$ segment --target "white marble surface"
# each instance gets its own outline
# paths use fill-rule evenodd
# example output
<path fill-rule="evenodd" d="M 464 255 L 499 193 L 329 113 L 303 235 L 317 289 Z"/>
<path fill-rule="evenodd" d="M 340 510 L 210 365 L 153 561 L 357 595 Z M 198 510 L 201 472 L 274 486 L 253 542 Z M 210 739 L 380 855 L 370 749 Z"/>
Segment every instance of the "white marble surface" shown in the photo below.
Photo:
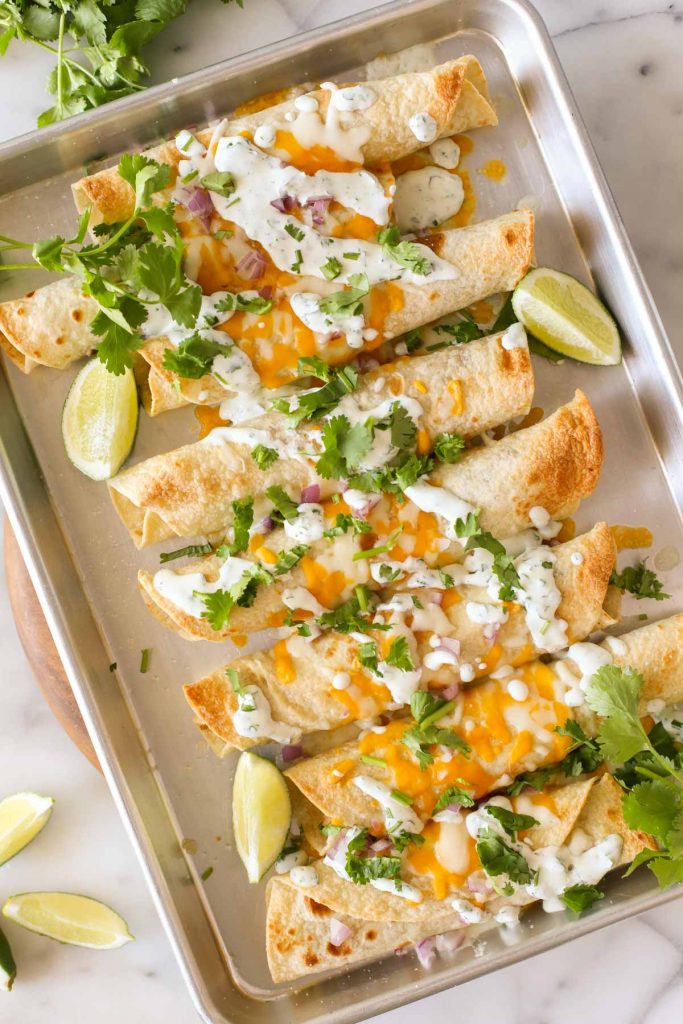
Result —
<path fill-rule="evenodd" d="M 104 1024 L 155 1022 L 190 1024 L 195 1015 L 104 782 L 61 733 L 38 694 L 14 631 L 2 575 L 0 579 L 0 646 L 3 674 L 0 764 L 3 794 L 26 788 L 55 795 L 58 803 L 48 830 L 23 855 L 2 869 L 2 894 L 33 888 L 71 888 L 92 893 L 117 907 L 127 918 L 137 940 L 114 954 L 101 954 L 60 946 L 12 927 L 11 937 L 20 966 L 20 978 L 11 996 L 0 999 L 0 1023 L 14 1024 L 66 1024 L 81 1018 Z M 541 0 L 537 4 L 555 37 L 558 50 L 675 347 L 683 357 L 683 309 L 681 223 L 683 208 L 683 64 L 683 3 L 652 0 Z M 385 1024 L 416 1024 L 427 1016 L 436 1024 L 457 1019 L 473 1024 L 566 1024 L 570 1023 L 669 1024 L 683 1014 L 683 903 L 679 903 L 583 939 L 541 957 L 385 1016 Z M 191 13 L 157 40 L 151 60 L 159 81 L 241 51 L 376 5 L 367 0 L 245 0 L 245 11 L 210 0 L 194 0 Z M 42 52 L 15 46 L 0 62 L 0 94 L 3 100 L 0 138 L 30 130 L 36 114 L 44 107 L 43 78 L 49 64 Z"/>

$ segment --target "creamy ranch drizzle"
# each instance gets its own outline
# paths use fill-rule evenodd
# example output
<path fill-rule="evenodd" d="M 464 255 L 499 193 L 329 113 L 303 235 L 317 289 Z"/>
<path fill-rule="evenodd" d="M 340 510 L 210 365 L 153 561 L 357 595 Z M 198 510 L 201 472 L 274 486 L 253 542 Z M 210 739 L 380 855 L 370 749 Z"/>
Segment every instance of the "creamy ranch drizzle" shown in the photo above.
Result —
<path fill-rule="evenodd" d="M 353 778 L 352 782 L 362 792 L 378 802 L 382 806 L 386 830 L 391 835 L 397 835 L 403 832 L 421 833 L 425 826 L 412 807 L 393 797 L 390 788 L 377 780 L 368 776 L 362 775 Z"/>
<path fill-rule="evenodd" d="M 322 172 L 309 176 L 263 153 L 241 136 L 220 138 L 215 157 L 216 170 L 233 174 L 236 191 L 228 199 L 211 192 L 212 201 L 221 216 L 238 224 L 248 236 L 263 245 L 279 269 L 289 271 L 297 265 L 299 274 L 325 279 L 321 267 L 331 257 L 337 258 L 343 268 L 335 283 L 345 284 L 353 274 L 366 273 L 370 285 L 399 278 L 418 285 L 429 281 L 453 279 L 457 276 L 456 268 L 437 257 L 425 246 L 420 246 L 420 254 L 428 259 L 431 270 L 427 276 L 416 275 L 410 269 L 399 266 L 378 244 L 354 239 L 353 249 L 360 257 L 354 260 L 345 259 L 344 253 L 349 251 L 349 241 L 327 236 L 272 206 L 271 202 L 288 193 L 310 198 L 327 193 L 359 213 L 372 217 L 378 225 L 388 223 L 388 200 L 376 178 L 368 172 Z M 295 234 L 289 235 L 286 226 Z"/>
<path fill-rule="evenodd" d="M 201 618 L 206 607 L 199 594 L 212 594 L 220 590 L 227 590 L 240 581 L 244 573 L 253 567 L 251 562 L 237 557 L 230 557 L 221 565 L 218 577 L 214 582 L 210 582 L 200 573 L 190 573 L 182 574 L 166 568 L 159 569 L 154 576 L 154 586 L 160 595 L 170 601 L 187 614 L 195 618 Z"/>
<path fill-rule="evenodd" d="M 434 141 L 437 135 L 437 123 L 433 117 L 427 112 L 422 111 L 414 114 L 408 119 L 408 126 L 410 130 L 419 142 L 424 143 L 430 143 Z"/>
<path fill-rule="evenodd" d="M 394 199 L 394 210 L 399 228 L 403 233 L 416 232 L 435 227 L 458 213 L 464 201 L 464 188 L 460 177 L 440 167 L 429 166 L 416 170 L 408 171 L 398 177 Z"/>
<path fill-rule="evenodd" d="M 237 693 L 238 709 L 233 716 L 233 724 L 237 733 L 241 736 L 256 739 L 271 739 L 278 742 L 287 744 L 299 739 L 301 734 L 298 730 L 279 722 L 273 721 L 269 702 L 258 686 L 251 685 L 244 687 L 244 693 Z"/>

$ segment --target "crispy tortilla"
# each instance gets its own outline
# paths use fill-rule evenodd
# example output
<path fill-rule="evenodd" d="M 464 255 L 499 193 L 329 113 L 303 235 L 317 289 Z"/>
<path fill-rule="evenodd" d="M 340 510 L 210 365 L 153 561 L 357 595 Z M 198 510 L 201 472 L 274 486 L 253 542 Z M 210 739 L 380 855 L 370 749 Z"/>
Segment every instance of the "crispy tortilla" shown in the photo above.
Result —
<path fill-rule="evenodd" d="M 497 118 L 490 102 L 485 75 L 477 58 L 466 56 L 423 72 L 409 73 L 367 83 L 378 98 L 367 110 L 346 112 L 344 128 L 350 130 L 366 127 L 368 140 L 361 146 L 366 167 L 397 159 L 423 147 L 407 124 L 414 111 L 426 112 L 436 121 L 438 137 L 445 137 L 477 127 L 497 124 Z M 79 213 L 91 206 L 95 221 L 118 222 L 130 216 L 133 200 L 132 188 L 118 176 L 114 167 L 80 179 L 73 187 L 74 199 Z M 288 124 L 285 115 L 298 112 L 293 96 L 285 102 L 227 122 L 226 134 L 252 133 L 261 124 Z M 147 156 L 176 170 L 182 155 L 171 140 L 145 152 Z M 308 94 L 316 100 L 322 117 L 326 115 L 331 93 L 327 90 L 317 89 Z M 213 129 L 204 128 L 196 136 L 207 145 L 211 140 Z"/>
<path fill-rule="evenodd" d="M 233 692 L 226 675 L 227 667 L 236 669 L 243 685 L 257 685 L 267 697 L 276 720 L 285 722 L 305 733 L 338 727 L 354 719 L 369 718 L 386 710 L 389 697 L 384 687 L 372 685 L 368 675 L 363 698 L 358 700 L 354 713 L 348 700 L 342 703 L 332 685 L 333 677 L 342 670 L 364 675 L 358 659 L 358 643 L 351 637 L 330 630 L 312 643 L 299 645 L 291 657 L 291 674 L 281 679 L 279 650 L 264 650 L 237 659 L 184 689 L 185 695 L 199 722 L 218 739 L 242 749 L 254 746 L 256 742 L 238 734 L 233 727 L 233 716 L 237 708 L 237 695 Z M 554 549 L 557 560 L 555 574 L 562 597 L 557 616 L 568 622 L 568 641 L 580 640 L 613 620 L 604 613 L 603 604 L 615 558 L 615 550 L 611 533 L 606 524 L 597 524 L 592 531 Z M 461 601 L 450 605 L 446 614 L 461 645 L 461 659 L 475 665 L 484 663 L 490 672 L 499 664 L 520 664 L 538 655 L 522 614 L 514 614 L 500 627 L 493 659 L 490 642 L 485 639 L 481 629 L 470 621 L 465 610 L 467 600 L 479 600 L 479 588 L 463 587 Z M 421 660 L 429 651 L 429 634 L 421 632 L 418 636 L 418 655 Z M 582 553 L 583 561 L 578 567 L 572 561 L 572 554 Z"/>
<path fill-rule="evenodd" d="M 444 912 L 420 919 L 405 919 L 405 901 L 385 893 L 366 892 L 370 887 L 358 887 L 341 879 L 327 869 L 320 885 L 304 889 L 293 884 L 288 876 L 276 876 L 269 881 L 267 892 L 267 952 L 271 973 L 275 982 L 291 980 L 310 973 L 353 964 L 381 956 L 434 934 L 466 928 L 458 914 Z M 581 829 L 594 845 L 611 833 L 620 835 L 623 844 L 619 865 L 630 863 L 641 850 L 655 848 L 651 837 L 628 828 L 621 812 L 621 789 L 608 774 L 597 780 L 574 783 L 554 793 L 559 821 L 554 829 L 534 829 L 529 834 L 535 848 L 562 843 L 570 839 L 574 829 Z M 351 929 L 351 934 L 337 947 L 330 942 L 330 923 L 332 918 Z M 496 897 L 485 906 L 495 914 L 505 906 L 531 903 L 525 893 L 523 898 Z M 397 920 L 387 919 L 399 914 L 404 916 Z M 388 909 L 389 903 L 402 906 Z M 450 910 L 450 899 L 445 904 Z"/>
<path fill-rule="evenodd" d="M 472 755 L 469 759 L 456 754 L 449 763 L 449 770 L 467 779 L 472 776 L 478 797 L 492 790 L 495 777 L 503 773 L 513 777 L 559 760 L 565 755 L 562 747 L 549 745 L 541 730 L 533 743 L 517 747 L 518 738 L 527 728 L 525 710 L 542 709 L 539 720 L 545 722 L 543 730 L 552 736 L 555 725 L 563 723 L 569 711 L 562 702 L 568 685 L 562 684 L 551 666 L 534 661 L 523 670 L 522 676 L 529 689 L 529 698 L 517 706 L 523 725 L 508 725 L 500 740 L 498 705 L 505 700 L 505 680 L 489 680 L 472 688 L 461 700 L 473 706 L 469 716 L 484 724 L 491 739 L 485 749 L 487 776 L 482 780 L 478 765 L 478 744 L 474 743 Z M 362 748 L 359 741 L 352 741 L 340 747 L 301 761 L 288 769 L 287 776 L 327 819 L 370 826 L 377 819 L 378 805 L 352 783 L 355 775 L 364 774 L 387 782 L 386 768 L 360 762 Z M 641 711 L 645 715 L 649 700 L 659 699 L 673 705 L 683 699 L 683 613 L 645 627 L 621 637 L 627 649 L 624 654 L 614 656 L 614 663 L 624 667 L 629 666 L 643 675 L 644 683 Z M 575 716 L 589 733 L 597 731 L 598 721 L 586 707 L 575 709 Z M 541 696 L 549 686 L 554 687 L 554 700 Z M 341 778 L 335 775 L 341 765 L 344 771 Z M 537 673 L 542 692 L 534 683 Z M 608 639 L 602 646 L 611 651 Z"/>

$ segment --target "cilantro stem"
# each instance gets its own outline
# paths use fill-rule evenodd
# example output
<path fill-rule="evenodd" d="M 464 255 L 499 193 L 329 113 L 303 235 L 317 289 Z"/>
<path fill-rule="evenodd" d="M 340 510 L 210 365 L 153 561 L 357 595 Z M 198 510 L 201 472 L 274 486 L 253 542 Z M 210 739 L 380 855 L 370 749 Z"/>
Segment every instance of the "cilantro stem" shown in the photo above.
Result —
<path fill-rule="evenodd" d="M 66 12 L 63 10 L 60 16 L 57 55 L 57 103 L 60 119 L 63 117 L 63 86 L 64 54 L 63 49 L 66 18 Z"/>

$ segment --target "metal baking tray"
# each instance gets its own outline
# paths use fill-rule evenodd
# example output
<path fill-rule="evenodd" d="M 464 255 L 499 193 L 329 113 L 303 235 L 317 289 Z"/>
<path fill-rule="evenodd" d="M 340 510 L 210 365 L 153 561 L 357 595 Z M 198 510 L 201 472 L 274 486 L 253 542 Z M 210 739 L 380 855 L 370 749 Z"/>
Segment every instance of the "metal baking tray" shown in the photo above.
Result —
<path fill-rule="evenodd" d="M 182 695 L 180 686 L 227 660 L 229 646 L 186 642 L 170 634 L 144 612 L 133 583 L 139 565 L 156 566 L 157 551 L 137 553 L 111 507 L 106 489 L 77 474 L 65 458 L 59 428 L 61 406 L 73 375 L 40 369 L 27 378 L 8 365 L 0 376 L 0 490 L 114 798 L 138 855 L 199 1014 L 210 1022 L 351 1022 L 379 1013 L 511 963 L 674 898 L 676 891 L 660 892 L 647 872 L 611 881 L 608 896 L 593 913 L 574 923 L 561 916 L 530 913 L 512 947 L 493 932 L 477 950 L 467 949 L 423 972 L 413 957 L 394 957 L 320 980 L 279 987 L 271 983 L 265 960 L 263 890 L 249 887 L 230 841 L 229 811 L 233 757 L 220 760 L 203 745 Z M 535 401 L 548 411 L 569 398 L 577 385 L 584 388 L 597 410 L 606 439 L 606 469 L 597 493 L 581 508 L 578 526 L 584 529 L 597 519 L 651 526 L 656 548 L 683 548 L 679 509 L 683 495 L 683 386 L 676 363 L 544 26 L 531 5 L 517 0 L 404 0 L 229 61 L 0 147 L 0 222 L 5 233 L 30 239 L 68 230 L 75 222 L 69 187 L 88 162 L 152 143 L 188 124 L 202 122 L 258 94 L 303 81 L 353 77 L 358 68 L 378 56 L 424 43 L 438 62 L 472 51 L 485 66 L 501 126 L 474 133 L 475 149 L 468 159 L 478 198 L 477 218 L 499 214 L 530 195 L 538 215 L 537 260 L 577 275 L 596 287 L 616 314 L 625 338 L 625 361 L 620 368 L 600 369 L 536 360 L 538 387 Z M 191 409 L 142 422 L 133 458 L 141 459 L 197 436 Z M 11 297 L 45 282 L 45 274 L 0 275 L 0 297 Z M 495 184 L 476 170 L 494 156 L 505 160 L 508 175 Z M 680 606 L 682 576 L 666 572 L 666 589 L 676 596 L 655 614 L 668 614 Z M 139 674 L 140 649 L 153 648 L 149 674 Z M 621 628 L 637 625 L 633 606 Z M 210 865 L 215 871 L 204 883 L 199 876 Z"/>

